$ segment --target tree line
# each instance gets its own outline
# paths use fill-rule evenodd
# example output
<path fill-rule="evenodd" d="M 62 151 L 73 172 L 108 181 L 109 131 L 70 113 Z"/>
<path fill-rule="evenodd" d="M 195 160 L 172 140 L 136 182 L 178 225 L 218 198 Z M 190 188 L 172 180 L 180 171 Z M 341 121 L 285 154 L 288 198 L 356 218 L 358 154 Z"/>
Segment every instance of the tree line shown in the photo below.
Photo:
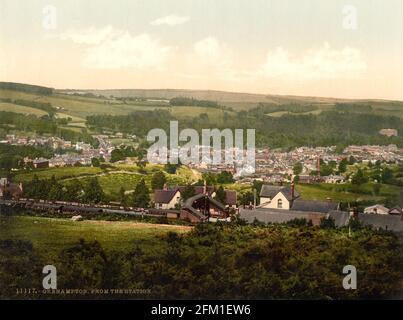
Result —
<path fill-rule="evenodd" d="M 206 128 L 231 129 L 245 129 L 255 128 L 257 147 L 288 148 L 294 148 L 300 146 L 324 146 L 335 145 L 340 146 L 373 144 L 378 145 L 395 144 L 403 148 L 403 136 L 387 137 L 377 134 L 381 128 L 394 128 L 403 133 L 403 124 L 400 117 L 332 110 L 323 111 L 319 114 L 303 114 L 291 113 L 276 117 L 267 116 L 265 108 L 259 107 L 246 111 L 242 111 L 235 113 L 224 112 L 223 118 L 217 117 L 211 118 L 206 114 L 201 114 L 192 118 L 180 119 L 179 124 L 180 130 L 187 128 L 193 128 L 201 134 L 201 130 Z M 153 128 L 162 128 L 169 134 L 169 120 L 179 120 L 170 111 L 161 109 L 153 111 L 137 111 L 126 116 L 96 115 L 87 117 L 87 124 L 98 131 L 110 130 L 133 134 L 143 137 Z"/>

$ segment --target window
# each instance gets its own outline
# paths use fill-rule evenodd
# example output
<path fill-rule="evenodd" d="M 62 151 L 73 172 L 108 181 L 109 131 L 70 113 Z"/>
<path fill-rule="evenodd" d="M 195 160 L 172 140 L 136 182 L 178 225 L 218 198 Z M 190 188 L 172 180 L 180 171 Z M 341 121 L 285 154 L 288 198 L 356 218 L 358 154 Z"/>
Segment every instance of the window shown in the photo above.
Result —
<path fill-rule="evenodd" d="M 278 199 L 277 204 L 277 208 L 282 208 L 282 199 Z"/>

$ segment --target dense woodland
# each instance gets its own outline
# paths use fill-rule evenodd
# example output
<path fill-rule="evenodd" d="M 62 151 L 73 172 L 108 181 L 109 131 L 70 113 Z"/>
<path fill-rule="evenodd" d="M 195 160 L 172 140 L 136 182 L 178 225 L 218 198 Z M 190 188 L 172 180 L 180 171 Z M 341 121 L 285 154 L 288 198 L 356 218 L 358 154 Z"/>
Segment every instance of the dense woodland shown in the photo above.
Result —
<path fill-rule="evenodd" d="M 403 122 L 400 117 L 390 116 L 384 116 L 367 113 L 331 110 L 323 111 L 319 114 L 285 114 L 280 117 L 271 117 L 267 115 L 266 107 L 259 106 L 248 111 L 242 111 L 235 113 L 224 112 L 224 119 L 209 118 L 208 114 L 202 114 L 190 119 L 180 119 L 179 124 L 180 129 L 187 128 L 193 128 L 200 132 L 204 128 L 212 128 L 216 127 L 220 129 L 228 128 L 232 129 L 241 128 L 245 129 L 256 128 L 256 145 L 261 146 L 291 148 L 299 146 L 328 146 L 332 145 L 345 146 L 355 144 L 396 144 L 403 148 L 403 136 L 387 138 L 378 134 L 379 130 L 383 128 L 394 128 L 403 133 Z M 87 123 L 90 127 L 101 131 L 105 129 L 118 131 L 126 133 L 133 133 L 141 136 L 146 134 L 151 128 L 163 128 L 169 135 L 169 120 L 178 120 L 168 111 L 163 109 L 154 111 L 137 111 L 125 116 L 97 115 L 87 117 Z"/>
<path fill-rule="evenodd" d="M 172 232 L 159 238 L 158 243 L 153 250 L 145 250 L 134 243 L 130 250 L 106 251 L 99 242 L 78 241 L 73 244 L 67 244 L 58 254 L 54 263 L 58 272 L 58 288 L 106 289 L 119 288 L 149 290 L 144 294 L 118 297 L 137 299 L 147 298 L 172 299 L 348 299 L 357 298 L 391 298 L 400 290 L 403 265 L 403 252 L 396 236 L 389 232 L 369 230 L 354 223 L 352 236 L 348 237 L 348 228 L 337 229 L 330 223 L 322 223 L 320 227 L 313 227 L 308 224 L 262 226 L 258 225 L 244 225 L 240 222 L 226 225 L 218 224 L 199 224 L 190 232 L 182 235 Z M 42 269 L 48 262 L 43 261 L 43 255 L 30 242 L 21 240 L 1 240 L 0 245 L 0 298 L 17 297 L 15 288 L 41 288 Z M 358 273 L 358 285 L 356 290 L 345 290 L 342 285 L 343 275 L 342 270 L 345 265 L 355 265 Z M 51 298 L 77 298 L 73 295 L 50 295 Z M 100 299 L 117 298 L 117 295 L 98 295 Z M 35 299 L 46 296 L 27 296 L 18 298 Z"/>

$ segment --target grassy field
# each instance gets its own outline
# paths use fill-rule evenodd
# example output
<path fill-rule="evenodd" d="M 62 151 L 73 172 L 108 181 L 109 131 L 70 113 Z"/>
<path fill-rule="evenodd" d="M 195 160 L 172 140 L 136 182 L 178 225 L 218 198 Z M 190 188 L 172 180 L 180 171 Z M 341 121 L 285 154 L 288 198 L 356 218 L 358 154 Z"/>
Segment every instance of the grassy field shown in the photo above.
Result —
<path fill-rule="evenodd" d="M 382 184 L 381 189 L 379 195 L 373 194 L 372 185 L 370 182 L 361 186 L 360 187 L 360 193 L 354 193 L 350 191 L 351 186 L 348 184 L 342 184 L 338 185 L 334 184 L 324 184 L 302 185 L 298 184 L 296 188 L 301 193 L 301 197 L 307 200 L 325 200 L 329 198 L 335 201 L 349 202 L 366 200 L 373 201 L 383 201 L 385 197 L 392 195 L 396 195 L 403 189 L 396 186 Z"/>
<path fill-rule="evenodd" d="M 301 195 L 301 199 L 322 201 L 330 199 L 337 202 L 347 202 L 362 201 L 383 202 L 386 197 L 397 196 L 403 189 L 397 186 L 385 184 L 381 184 L 380 194 L 376 195 L 373 192 L 373 183 L 367 183 L 361 186 L 359 192 L 355 193 L 351 191 L 351 184 L 314 184 L 310 185 L 306 184 L 297 184 L 296 189 Z M 223 188 L 237 191 L 238 195 L 245 192 L 252 191 L 252 187 L 249 185 L 243 185 L 235 183 L 233 184 L 227 184 L 223 185 Z"/>
<path fill-rule="evenodd" d="M 96 167 L 70 167 L 54 168 L 38 169 L 17 173 L 13 179 L 17 182 L 30 182 L 35 174 L 40 179 L 51 179 L 53 175 L 61 184 L 68 185 L 74 179 L 79 179 L 80 182 L 84 184 L 91 178 L 96 176 L 106 195 L 113 199 L 117 198 L 122 187 L 127 191 L 133 191 L 140 179 L 144 178 L 149 189 L 152 190 L 151 185 L 152 176 L 155 172 L 160 170 L 164 172 L 162 165 L 147 165 L 143 173 L 138 166 L 134 165 L 117 164 L 112 167 L 107 169 L 103 169 Z M 188 183 L 194 182 L 201 178 L 201 174 L 186 167 L 180 167 L 176 174 L 169 174 L 165 172 L 168 185 L 182 185 Z"/>
<path fill-rule="evenodd" d="M 34 108 L 23 106 L 18 105 L 10 103 L 0 103 L 0 111 L 4 111 L 11 112 L 26 114 L 31 114 L 40 117 L 48 114 L 47 112 Z"/>
<path fill-rule="evenodd" d="M 39 179 L 50 179 L 54 175 L 57 180 L 75 177 L 86 176 L 91 175 L 95 175 L 103 172 L 103 170 L 97 167 L 64 167 L 62 168 L 56 168 L 36 169 L 31 171 L 19 173 L 18 172 L 14 178 L 16 182 L 24 182 L 31 181 L 35 173 Z"/>
<path fill-rule="evenodd" d="M 57 219 L 40 217 L 18 216 L 11 217 L 0 217 L 0 240 L 11 239 L 28 240 L 32 242 L 35 248 L 46 256 L 46 258 L 52 259 L 58 254 L 61 249 L 76 242 L 81 238 L 90 241 L 98 240 L 106 250 L 125 250 L 133 248 L 136 245 L 148 250 L 157 250 L 160 245 L 159 237 L 170 231 L 181 233 L 192 230 L 190 226 L 163 225 L 130 221 L 131 222 L 111 221 L 100 221 L 88 220 L 76 222 L 66 219 Z"/>

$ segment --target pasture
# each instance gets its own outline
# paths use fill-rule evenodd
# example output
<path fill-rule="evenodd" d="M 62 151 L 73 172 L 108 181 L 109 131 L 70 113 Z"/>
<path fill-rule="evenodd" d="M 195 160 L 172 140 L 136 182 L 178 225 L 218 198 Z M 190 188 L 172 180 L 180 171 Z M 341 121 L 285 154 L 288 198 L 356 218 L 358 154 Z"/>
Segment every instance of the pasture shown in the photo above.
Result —
<path fill-rule="evenodd" d="M 14 216 L 10 217 L 0 217 L 0 240 L 9 239 L 31 241 L 41 254 L 51 262 L 54 257 L 64 248 L 74 244 L 81 238 L 87 241 L 99 241 L 105 250 L 113 250 L 122 251 L 131 249 L 137 245 L 147 250 L 151 251 L 160 249 L 161 245 L 160 237 L 164 236 L 167 232 L 172 231 L 179 233 L 187 232 L 191 230 L 190 226 L 169 225 L 135 222 L 137 221 L 107 221 L 87 220 L 76 222 L 66 219 L 25 216 Z"/>

